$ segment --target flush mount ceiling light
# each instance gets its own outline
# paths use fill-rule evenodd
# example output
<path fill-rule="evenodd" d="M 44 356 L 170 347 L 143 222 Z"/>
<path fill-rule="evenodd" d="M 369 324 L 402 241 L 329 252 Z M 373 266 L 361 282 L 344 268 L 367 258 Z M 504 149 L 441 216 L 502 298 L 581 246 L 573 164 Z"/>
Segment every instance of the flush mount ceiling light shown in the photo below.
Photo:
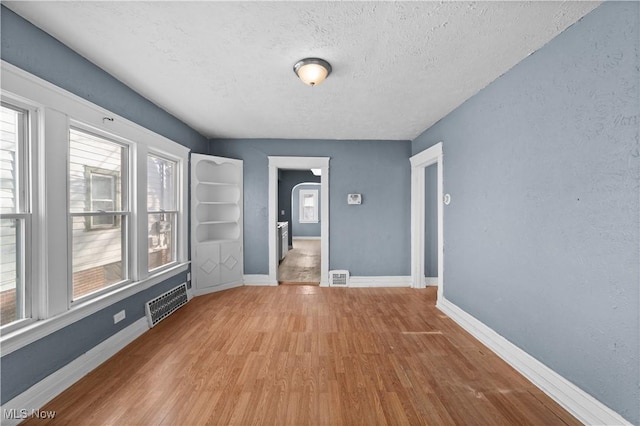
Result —
<path fill-rule="evenodd" d="M 307 85 L 314 86 L 319 84 L 331 73 L 332 69 L 331 65 L 325 60 L 318 58 L 306 58 L 299 61 L 294 65 L 293 69 L 297 76 Z"/>

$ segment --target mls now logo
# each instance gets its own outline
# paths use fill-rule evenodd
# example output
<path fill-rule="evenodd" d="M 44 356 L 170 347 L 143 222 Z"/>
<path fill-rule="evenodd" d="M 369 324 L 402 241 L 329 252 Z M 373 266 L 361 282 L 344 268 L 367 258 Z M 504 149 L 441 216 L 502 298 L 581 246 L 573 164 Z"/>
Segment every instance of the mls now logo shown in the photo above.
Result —
<path fill-rule="evenodd" d="M 56 415 L 56 411 L 44 411 L 33 409 L 30 410 L 26 409 L 3 409 L 3 418 L 9 420 L 21 420 L 26 419 L 32 416 L 39 419 L 53 419 Z"/>

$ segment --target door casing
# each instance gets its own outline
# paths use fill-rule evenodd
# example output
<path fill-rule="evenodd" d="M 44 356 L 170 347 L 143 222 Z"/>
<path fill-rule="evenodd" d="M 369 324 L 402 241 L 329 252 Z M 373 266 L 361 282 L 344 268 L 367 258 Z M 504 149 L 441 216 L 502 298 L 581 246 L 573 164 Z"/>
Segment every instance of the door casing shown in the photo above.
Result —
<path fill-rule="evenodd" d="M 425 175 L 425 168 L 434 164 L 437 164 L 437 217 L 438 261 L 437 292 L 438 300 L 442 300 L 443 295 L 444 255 L 443 206 L 443 143 L 439 142 L 431 147 L 415 155 L 410 158 L 411 168 L 411 279 L 413 288 L 425 288 L 425 282 Z"/>
<path fill-rule="evenodd" d="M 269 257 L 269 285 L 278 285 L 278 264 L 276 240 L 277 236 L 278 198 L 278 170 L 300 170 L 321 169 L 321 262 L 321 277 L 320 286 L 329 286 L 329 279 L 329 167 L 329 157 L 292 157 L 268 156 L 269 180 L 268 209 L 268 235 Z"/>

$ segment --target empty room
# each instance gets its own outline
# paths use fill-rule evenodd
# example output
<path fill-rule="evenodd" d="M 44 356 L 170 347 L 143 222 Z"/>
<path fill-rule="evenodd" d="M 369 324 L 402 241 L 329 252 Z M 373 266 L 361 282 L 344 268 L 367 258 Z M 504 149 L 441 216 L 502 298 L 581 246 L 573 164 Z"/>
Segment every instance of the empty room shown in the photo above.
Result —
<path fill-rule="evenodd" d="M 0 8 L 0 405 L 1 424 L 466 425 L 640 425 L 640 3 L 634 1 L 452 2 L 336 1 L 2 1 Z"/>

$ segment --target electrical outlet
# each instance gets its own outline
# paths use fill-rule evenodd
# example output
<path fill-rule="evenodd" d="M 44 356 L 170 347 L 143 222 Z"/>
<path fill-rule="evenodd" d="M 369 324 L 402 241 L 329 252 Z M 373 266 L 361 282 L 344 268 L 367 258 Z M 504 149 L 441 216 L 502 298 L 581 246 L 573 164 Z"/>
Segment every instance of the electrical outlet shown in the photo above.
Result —
<path fill-rule="evenodd" d="M 284 216 L 285 214 L 285 210 L 281 210 L 281 215 Z"/>
<path fill-rule="evenodd" d="M 114 324 L 116 324 L 126 318 L 126 314 L 125 310 L 121 310 L 121 311 L 117 313 L 113 316 L 114 322 Z"/>
<path fill-rule="evenodd" d="M 187 274 L 187 281 L 191 281 L 191 274 L 189 271 Z"/>

